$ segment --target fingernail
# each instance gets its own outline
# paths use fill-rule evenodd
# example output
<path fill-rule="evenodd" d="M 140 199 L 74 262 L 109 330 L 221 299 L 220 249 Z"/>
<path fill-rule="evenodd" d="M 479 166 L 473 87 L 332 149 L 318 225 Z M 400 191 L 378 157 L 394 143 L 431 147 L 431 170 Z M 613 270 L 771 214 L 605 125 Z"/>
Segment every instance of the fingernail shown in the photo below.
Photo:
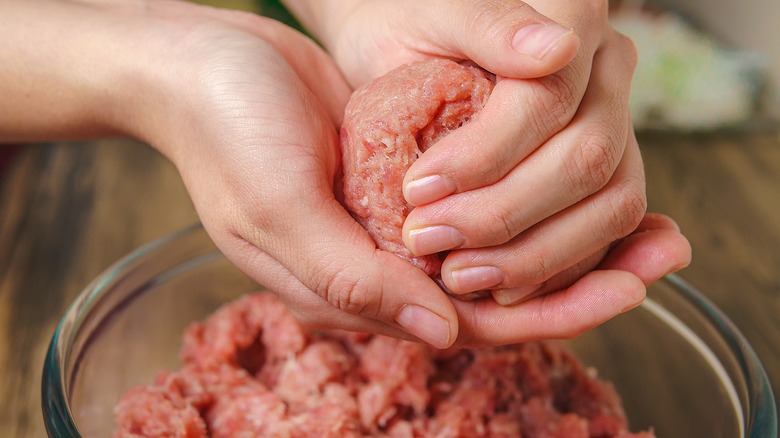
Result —
<path fill-rule="evenodd" d="M 506 306 L 518 303 L 527 298 L 533 295 L 533 293 L 540 289 L 540 285 L 527 285 L 514 288 L 496 290 L 492 291 L 493 299 L 500 305 Z"/>
<path fill-rule="evenodd" d="M 456 270 L 451 273 L 452 280 L 458 291 L 470 292 L 485 289 L 495 286 L 501 283 L 504 277 L 502 271 L 498 268 L 494 266 L 475 266 Z"/>
<path fill-rule="evenodd" d="M 450 249 L 456 248 L 464 243 L 465 238 L 459 231 L 452 227 L 440 225 L 409 231 L 409 250 L 416 255 L 424 255 L 431 254 Z"/>
<path fill-rule="evenodd" d="M 435 313 L 421 306 L 415 305 L 405 305 L 396 318 L 395 321 L 413 335 L 437 348 L 443 349 L 449 347 L 450 343 L 450 331 L 448 321 Z"/>
<path fill-rule="evenodd" d="M 438 175 L 432 175 L 408 182 L 404 188 L 406 201 L 415 206 L 421 205 L 436 201 L 455 192 L 456 187 L 453 181 Z"/>
<path fill-rule="evenodd" d="M 512 46 L 516 51 L 541 60 L 549 50 L 556 45 L 557 42 L 573 31 L 556 24 L 533 24 L 522 27 L 513 35 Z"/>

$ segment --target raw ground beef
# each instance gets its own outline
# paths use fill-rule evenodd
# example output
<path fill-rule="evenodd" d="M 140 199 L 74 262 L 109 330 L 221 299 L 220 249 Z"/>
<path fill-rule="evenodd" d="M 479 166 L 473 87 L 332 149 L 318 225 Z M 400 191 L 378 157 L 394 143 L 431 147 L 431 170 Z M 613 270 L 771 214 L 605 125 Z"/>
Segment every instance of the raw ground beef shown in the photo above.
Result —
<path fill-rule="evenodd" d="M 444 59 L 431 59 L 402 66 L 356 90 L 347 105 L 341 131 L 342 158 L 344 173 L 343 184 L 345 204 L 359 223 L 365 228 L 380 248 L 406 259 L 432 277 L 439 276 L 441 261 L 437 255 L 415 257 L 402 242 L 402 225 L 411 208 L 405 201 L 402 191 L 402 181 L 407 170 L 418 157 L 437 141 L 470 120 L 482 109 L 494 85 L 487 74 L 478 68 L 465 66 Z"/>
<path fill-rule="evenodd" d="M 193 324 L 185 333 L 181 356 L 184 364 L 177 372 L 161 372 L 153 384 L 132 389 L 121 399 L 115 409 L 116 430 L 113 438 L 170 437 L 405 437 L 652 438 L 652 432 L 631 434 L 618 396 L 610 384 L 599 380 L 559 343 L 534 342 L 489 349 L 436 350 L 421 344 L 381 336 L 334 331 L 305 333 L 281 302 L 271 293 L 257 293 L 225 305 L 204 322 Z"/>

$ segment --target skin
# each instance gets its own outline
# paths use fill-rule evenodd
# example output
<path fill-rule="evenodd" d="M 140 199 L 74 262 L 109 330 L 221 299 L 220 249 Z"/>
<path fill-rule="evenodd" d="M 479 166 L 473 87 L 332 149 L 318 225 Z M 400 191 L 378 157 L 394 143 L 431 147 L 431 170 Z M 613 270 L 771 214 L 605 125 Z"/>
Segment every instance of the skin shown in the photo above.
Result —
<path fill-rule="evenodd" d="M 576 32 L 565 32 L 544 56 L 507 57 L 509 47 L 469 37 L 476 28 L 486 35 L 511 35 L 522 25 L 554 22 L 525 6 L 509 15 L 494 2 L 462 2 L 435 26 L 425 25 L 423 10 L 410 2 L 405 13 L 381 18 L 381 2 L 289 2 L 300 16 L 313 12 L 319 21 L 304 19 L 334 55 L 335 62 L 313 42 L 279 23 L 250 14 L 164 0 L 0 1 L 0 64 L 0 97 L 16 106 L 0 105 L 0 140 L 13 142 L 123 135 L 138 138 L 158 149 L 176 165 L 208 233 L 231 262 L 278 294 L 305 325 L 366 331 L 425 341 L 441 348 L 457 345 L 493 345 L 544 337 L 570 337 L 642 302 L 645 285 L 689 263 L 690 247 L 670 219 L 643 220 L 644 202 L 641 161 L 623 109 L 632 64 L 620 65 L 621 56 L 604 54 L 614 38 L 588 14 L 579 31 L 581 10 L 567 14 Z M 334 191 L 340 164 L 337 130 L 351 88 L 399 64 L 425 55 L 474 60 L 502 77 L 490 110 L 475 131 L 461 134 L 476 139 L 485 130 L 483 150 L 517 163 L 497 168 L 495 158 L 479 156 L 484 164 L 468 167 L 444 146 L 417 163 L 407 176 L 407 196 L 420 205 L 406 223 L 409 232 L 432 224 L 458 226 L 466 238 L 445 262 L 448 286 L 458 293 L 469 291 L 450 274 L 466 267 L 492 263 L 504 274 L 501 289 L 543 282 L 545 293 L 516 306 L 501 306 L 490 300 L 468 303 L 450 299 L 424 274 L 393 255 L 379 250 L 338 201 Z M 509 225 L 496 235 L 470 226 L 485 218 L 444 214 L 448 209 L 473 206 L 479 191 L 509 212 L 524 205 L 522 215 L 507 222 L 498 213 L 494 219 Z M 441 173 L 454 181 L 455 191 L 438 196 L 410 191 L 408 182 Z M 527 193 L 513 194 L 527 172 L 548 183 L 549 201 L 530 202 Z M 608 164 L 595 182 L 573 162 L 594 144 L 589 156 L 595 163 L 606 153 Z M 514 257 L 527 257 L 545 268 L 528 273 L 507 264 Z M 363 63 L 399 41 L 398 52 L 377 63 Z M 515 129 L 526 123 L 523 145 L 515 144 Z M 443 3 L 431 1 L 428 15 L 443 12 Z M 459 153 L 468 149 L 455 138 L 449 141 Z M 604 126 L 604 119 L 620 113 L 619 121 Z M 571 254 L 564 250 L 566 238 L 573 242 Z M 373 27 L 360 24 L 373 17 Z"/>
<path fill-rule="evenodd" d="M 318 26 L 317 15 L 307 18 L 305 9 L 298 12 L 320 36 L 354 87 L 403 63 L 431 56 L 474 61 L 498 76 L 498 83 L 486 108 L 476 120 L 429 150 L 408 171 L 404 185 L 406 200 L 416 206 L 405 223 L 404 242 L 417 256 L 453 249 L 444 264 L 443 280 L 452 294 L 465 294 L 482 289 L 540 289 L 555 276 L 590 257 L 590 268 L 611 243 L 634 230 L 646 212 L 643 167 L 630 121 L 628 97 L 637 55 L 630 41 L 610 28 L 607 19 L 607 2 L 538 2 L 551 17 L 560 19 L 561 27 L 533 9 L 533 2 L 503 1 L 408 1 L 392 4 L 379 0 L 359 0 L 341 14 L 340 26 Z M 537 57 L 520 53 L 512 47 L 515 34 L 536 23 L 563 33 Z M 291 5 L 318 4 L 323 2 L 290 1 Z"/>
<path fill-rule="evenodd" d="M 631 79 L 637 61 L 633 43 L 608 25 L 608 2 L 431 0 L 426 2 L 366 0 L 330 1 L 287 0 L 287 4 L 326 47 L 354 88 L 400 65 L 429 56 L 474 62 L 497 75 L 498 83 L 486 108 L 474 122 L 450 135 L 416 161 L 405 177 L 404 195 L 415 206 L 404 226 L 404 242 L 418 256 L 451 249 L 444 263 L 442 276 L 449 293 L 465 296 L 489 288 L 498 303 L 516 306 L 505 310 L 483 300 L 472 303 L 455 303 L 462 321 L 478 321 L 464 338 L 474 343 L 512 342 L 530 337 L 572 337 L 642 301 L 645 286 L 661 276 L 688 264 L 691 249 L 672 221 L 655 221 L 647 225 L 646 203 L 643 167 L 628 108 Z M 665 257 L 649 262 L 653 269 L 641 269 L 632 252 L 620 250 L 623 238 L 654 254 L 662 253 Z M 547 41 L 547 45 L 515 46 L 518 34 L 525 32 L 526 39 Z M 542 28 L 553 36 L 534 38 L 527 29 L 536 24 L 534 33 Z M 607 269 L 622 256 L 630 270 Z M 644 234 L 655 226 L 664 232 Z M 528 329 L 529 321 L 534 320 L 533 336 Z"/>

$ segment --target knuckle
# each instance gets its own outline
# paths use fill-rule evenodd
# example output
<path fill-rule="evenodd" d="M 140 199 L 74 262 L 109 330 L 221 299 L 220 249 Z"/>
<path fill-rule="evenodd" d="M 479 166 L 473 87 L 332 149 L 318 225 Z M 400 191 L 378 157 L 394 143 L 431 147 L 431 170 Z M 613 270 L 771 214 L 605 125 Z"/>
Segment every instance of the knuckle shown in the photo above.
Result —
<path fill-rule="evenodd" d="M 549 254 L 539 251 L 535 251 L 526 255 L 527 260 L 524 264 L 526 268 L 526 273 L 527 277 L 524 281 L 529 284 L 538 284 L 548 280 L 551 276 L 551 267 L 553 263 L 553 257 Z"/>
<path fill-rule="evenodd" d="M 619 153 L 617 145 L 611 136 L 599 132 L 586 134 L 581 146 L 575 149 L 574 156 L 568 163 L 568 173 L 571 193 L 585 193 L 590 194 L 605 186 L 611 178 L 617 166 Z"/>
<path fill-rule="evenodd" d="M 520 226 L 518 219 L 513 211 L 498 203 L 490 203 L 484 210 L 483 220 L 479 222 L 483 225 L 479 229 L 479 235 L 480 243 L 491 245 L 501 244 L 509 241 L 519 232 Z"/>
<path fill-rule="evenodd" d="M 567 67 L 562 71 L 537 80 L 541 86 L 536 97 L 535 101 L 540 102 L 537 112 L 533 114 L 535 119 L 533 120 L 536 125 L 552 128 L 552 132 L 556 132 L 568 123 L 575 113 L 578 102 L 578 87 L 574 78 L 575 74 L 571 67 Z"/>
<path fill-rule="evenodd" d="M 350 314 L 363 315 L 367 312 L 370 307 L 368 296 L 365 292 L 365 286 L 360 278 L 353 277 L 347 270 L 341 269 L 324 271 L 320 273 L 315 292 L 333 306 Z"/>
<path fill-rule="evenodd" d="M 525 285 L 543 285 L 555 275 L 558 264 L 558 259 L 552 251 L 543 247 L 529 246 L 520 249 L 518 248 L 504 255 L 503 259 L 509 263 L 506 267 L 505 272 L 507 276 L 503 285 L 510 287 Z"/>
<path fill-rule="evenodd" d="M 467 179 L 471 179 L 469 186 L 478 187 L 485 184 L 491 184 L 501 179 L 504 175 L 506 166 L 508 162 L 507 157 L 498 150 L 493 153 L 483 153 L 473 154 L 468 162 L 463 163 L 463 171 L 468 174 Z"/>
<path fill-rule="evenodd" d="M 612 204 L 612 213 L 607 224 L 606 234 L 618 237 L 623 237 L 629 234 L 638 226 L 645 214 L 647 207 L 647 199 L 645 193 L 640 184 L 637 180 L 629 180 L 617 187 L 616 195 Z"/>

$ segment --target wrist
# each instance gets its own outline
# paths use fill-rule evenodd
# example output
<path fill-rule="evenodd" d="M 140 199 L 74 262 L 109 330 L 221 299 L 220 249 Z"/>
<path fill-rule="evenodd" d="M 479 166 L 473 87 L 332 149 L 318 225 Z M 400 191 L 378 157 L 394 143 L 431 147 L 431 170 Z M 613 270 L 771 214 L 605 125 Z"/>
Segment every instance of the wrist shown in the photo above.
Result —
<path fill-rule="evenodd" d="M 131 107 L 139 101 L 141 83 L 149 83 L 148 54 L 136 39 L 137 27 L 128 17 L 143 9 L 142 3 L 122 4 L 123 11 L 110 10 L 115 5 L 107 3 L 97 4 L 58 1 L 8 2 L 1 7 L 6 22 L 0 30 L 0 59 L 4 67 L 0 73 L 0 95 L 8 102 L 17 104 L 0 107 L 0 141 L 42 141 L 56 139 L 90 138 L 114 135 L 133 135 L 139 131 L 132 125 L 138 121 L 137 112 Z"/>

